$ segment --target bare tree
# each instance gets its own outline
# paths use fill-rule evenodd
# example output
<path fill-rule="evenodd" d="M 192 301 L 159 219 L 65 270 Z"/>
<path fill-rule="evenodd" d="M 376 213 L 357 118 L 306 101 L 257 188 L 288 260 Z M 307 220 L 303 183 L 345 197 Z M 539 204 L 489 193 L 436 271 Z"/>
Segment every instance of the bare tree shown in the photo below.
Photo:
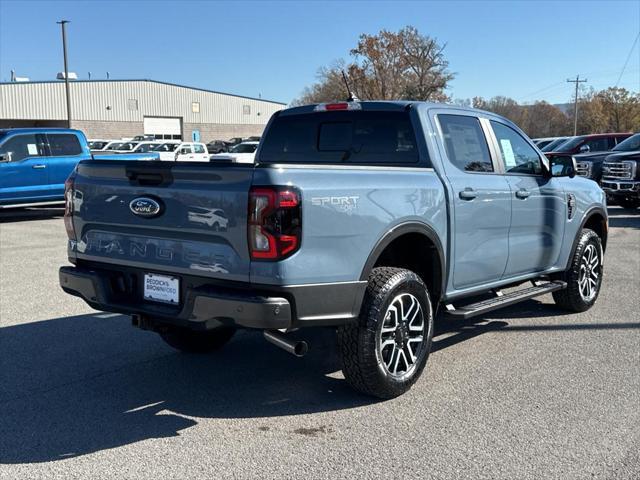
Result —
<path fill-rule="evenodd" d="M 330 67 L 320 69 L 318 73 L 318 82 L 304 90 L 302 95 L 294 104 L 315 103 L 342 99 L 346 98 L 346 90 L 339 70 L 344 69 L 348 75 L 351 87 L 359 98 L 369 100 L 411 99 L 415 100 L 442 101 L 448 100 L 445 90 L 455 75 L 448 71 L 448 63 L 445 58 L 443 52 L 446 45 L 440 45 L 435 39 L 421 34 L 414 27 L 408 26 L 397 32 L 383 30 L 375 35 L 361 34 L 357 46 L 350 51 L 352 62 L 339 61 Z"/>

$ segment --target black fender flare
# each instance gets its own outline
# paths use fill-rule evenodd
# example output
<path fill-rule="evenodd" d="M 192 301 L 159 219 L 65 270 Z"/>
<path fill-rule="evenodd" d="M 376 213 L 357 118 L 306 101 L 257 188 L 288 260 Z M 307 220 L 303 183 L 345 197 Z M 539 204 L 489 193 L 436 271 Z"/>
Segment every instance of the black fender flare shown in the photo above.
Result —
<path fill-rule="evenodd" d="M 603 253 L 606 248 L 607 239 L 608 235 L 608 215 L 606 211 L 603 207 L 599 206 L 595 206 L 588 209 L 583 216 L 579 227 L 576 233 L 568 259 L 565 268 L 566 271 L 570 268 L 573 257 L 577 248 L 580 237 L 580 233 L 584 228 L 587 222 L 596 214 L 601 215 L 605 220 L 607 227 L 604 236 L 601 240 L 603 245 Z"/>
<path fill-rule="evenodd" d="M 427 224 L 415 221 L 409 221 L 397 225 L 386 231 L 377 242 L 368 257 L 362 270 L 360 278 L 361 281 L 367 281 L 371 271 L 382 253 L 393 241 L 406 234 L 413 233 L 418 233 L 423 235 L 433 243 L 436 249 L 439 258 L 441 270 L 440 274 L 441 282 L 439 300 L 441 299 L 446 290 L 447 273 L 446 258 L 441 240 L 435 230 Z"/>

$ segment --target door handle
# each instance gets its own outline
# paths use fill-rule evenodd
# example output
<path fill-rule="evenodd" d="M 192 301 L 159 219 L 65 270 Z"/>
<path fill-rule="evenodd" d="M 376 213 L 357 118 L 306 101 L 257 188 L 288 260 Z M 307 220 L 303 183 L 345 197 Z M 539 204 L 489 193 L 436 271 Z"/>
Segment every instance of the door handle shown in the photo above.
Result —
<path fill-rule="evenodd" d="M 33 169 L 45 169 L 46 167 L 46 165 L 44 164 L 37 164 L 32 166 Z"/>
<path fill-rule="evenodd" d="M 524 199 L 528 198 L 530 196 L 530 192 L 524 189 L 520 189 L 522 190 L 518 190 L 515 195 L 516 195 L 517 198 Z"/>
<path fill-rule="evenodd" d="M 476 192 L 471 188 L 468 187 L 463 190 L 459 192 L 459 198 L 465 200 L 472 200 L 476 198 L 477 196 L 477 192 Z"/>

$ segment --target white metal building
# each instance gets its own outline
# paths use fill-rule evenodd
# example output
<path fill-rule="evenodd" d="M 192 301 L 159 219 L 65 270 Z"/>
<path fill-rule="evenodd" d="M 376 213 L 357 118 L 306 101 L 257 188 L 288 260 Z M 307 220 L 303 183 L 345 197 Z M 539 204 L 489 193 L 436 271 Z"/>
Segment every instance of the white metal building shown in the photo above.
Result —
<path fill-rule="evenodd" d="M 70 82 L 72 121 L 72 128 L 83 130 L 88 138 L 115 139 L 149 133 L 159 138 L 199 139 L 206 142 L 211 140 L 260 135 L 272 114 L 285 107 L 284 103 L 217 92 L 151 80 L 79 80 Z M 67 117 L 64 82 L 58 81 L 0 83 L 0 128 L 39 126 L 66 126 Z"/>

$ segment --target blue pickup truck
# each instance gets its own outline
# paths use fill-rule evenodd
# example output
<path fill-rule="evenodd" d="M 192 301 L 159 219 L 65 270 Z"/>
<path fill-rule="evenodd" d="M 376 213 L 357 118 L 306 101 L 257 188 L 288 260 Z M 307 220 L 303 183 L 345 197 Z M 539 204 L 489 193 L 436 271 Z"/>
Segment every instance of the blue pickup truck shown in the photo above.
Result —
<path fill-rule="evenodd" d="M 287 333 L 305 327 L 335 327 L 345 378 L 358 391 L 386 399 L 406 392 L 421 374 L 429 355 L 435 315 L 464 319 L 551 292 L 558 306 L 572 312 L 586 311 L 596 302 L 603 279 L 603 256 L 607 241 L 608 223 L 604 193 L 595 182 L 576 176 L 576 163 L 570 156 L 547 159 L 514 124 L 496 114 L 453 106 L 416 102 L 361 102 L 355 101 L 297 107 L 277 112 L 270 120 L 253 164 L 82 161 L 68 182 L 66 214 L 69 265 L 59 271 L 61 288 L 97 309 L 130 314 L 135 326 L 158 332 L 169 345 L 187 352 L 206 352 L 223 346 L 238 328 L 260 329 L 268 340 L 296 355 L 303 355 L 308 346 Z"/>
<path fill-rule="evenodd" d="M 78 163 L 92 158 L 85 136 L 81 131 L 68 129 L 52 128 L 21 128 L 15 129 L 0 130 L 0 208 L 19 207 L 60 203 L 64 202 L 64 183 Z M 146 154 L 148 155 L 102 156 L 101 159 L 136 160 L 147 160 L 158 159 L 158 154 Z"/>

